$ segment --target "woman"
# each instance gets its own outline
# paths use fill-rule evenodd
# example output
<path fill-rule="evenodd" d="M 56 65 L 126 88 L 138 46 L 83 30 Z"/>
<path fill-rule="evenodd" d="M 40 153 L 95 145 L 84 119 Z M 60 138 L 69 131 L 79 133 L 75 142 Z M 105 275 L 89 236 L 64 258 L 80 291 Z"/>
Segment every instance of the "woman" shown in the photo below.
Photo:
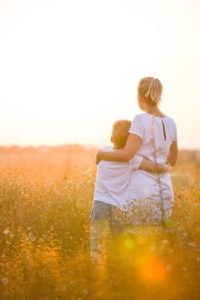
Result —
<path fill-rule="evenodd" d="M 110 152 L 100 151 L 97 154 L 97 163 L 101 160 L 116 161 L 120 162 L 124 161 L 128 161 L 136 154 L 151 160 L 157 163 L 167 163 L 172 166 L 176 164 L 178 150 L 177 143 L 176 125 L 172 119 L 162 113 L 159 108 L 159 104 L 161 100 L 162 90 L 162 85 L 159 79 L 151 77 L 146 77 L 140 80 L 138 87 L 138 102 L 139 106 L 145 113 L 140 114 L 135 117 L 130 128 L 127 143 L 123 149 Z M 155 224 L 162 223 L 169 219 L 172 213 L 173 201 L 173 190 L 169 173 L 159 174 L 151 174 L 142 170 L 138 170 L 133 173 L 130 184 L 130 190 L 132 202 L 128 204 L 133 214 L 132 217 L 133 224 Z"/>

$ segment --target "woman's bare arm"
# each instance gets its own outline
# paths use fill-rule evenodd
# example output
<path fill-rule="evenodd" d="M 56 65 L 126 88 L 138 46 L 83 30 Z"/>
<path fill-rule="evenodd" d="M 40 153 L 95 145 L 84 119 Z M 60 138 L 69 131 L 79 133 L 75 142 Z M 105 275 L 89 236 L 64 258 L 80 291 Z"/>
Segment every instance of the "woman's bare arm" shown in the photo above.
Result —
<path fill-rule="evenodd" d="M 177 141 L 175 141 L 171 144 L 169 152 L 167 159 L 168 163 L 172 166 L 175 166 L 177 160 L 178 152 L 178 148 Z"/>
<path fill-rule="evenodd" d="M 124 148 L 119 150 L 115 150 L 110 152 L 106 152 L 101 150 L 97 152 L 96 159 L 96 163 L 98 164 L 100 160 L 112 161 L 117 162 L 126 162 L 128 161 L 136 154 L 140 147 L 142 143 L 142 139 L 138 136 L 134 134 L 129 134 L 126 144 Z"/>
<path fill-rule="evenodd" d="M 169 172 L 170 171 L 170 167 L 166 164 L 155 163 L 149 160 L 143 158 L 143 159 L 139 167 L 139 169 L 149 172 L 154 173 L 159 173 L 157 174 Z"/>

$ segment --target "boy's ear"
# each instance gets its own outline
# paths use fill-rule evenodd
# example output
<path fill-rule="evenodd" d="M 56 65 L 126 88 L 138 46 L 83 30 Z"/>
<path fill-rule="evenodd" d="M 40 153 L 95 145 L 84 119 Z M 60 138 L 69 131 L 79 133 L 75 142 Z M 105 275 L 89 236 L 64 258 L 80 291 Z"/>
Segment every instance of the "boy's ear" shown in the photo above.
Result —
<path fill-rule="evenodd" d="M 113 142 L 113 136 L 111 134 L 111 138 L 110 139 L 112 144 Z"/>

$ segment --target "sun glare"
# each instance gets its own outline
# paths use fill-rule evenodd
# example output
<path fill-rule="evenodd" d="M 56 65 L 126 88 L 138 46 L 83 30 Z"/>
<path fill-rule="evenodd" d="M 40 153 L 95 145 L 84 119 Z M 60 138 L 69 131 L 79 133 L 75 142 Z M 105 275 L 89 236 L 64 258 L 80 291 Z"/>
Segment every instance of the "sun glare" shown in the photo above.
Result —
<path fill-rule="evenodd" d="M 162 283 L 166 278 L 166 267 L 164 263 L 157 257 L 153 256 L 149 256 L 148 254 L 146 255 L 143 256 L 145 257 L 138 258 L 137 265 L 137 271 L 141 279 L 148 283 L 155 284 Z"/>
<path fill-rule="evenodd" d="M 0 32 L 1 36 L 0 51 L 0 63 L 1 101 L 0 124 L 2 134 L 1 144 L 46 144 L 81 143 L 101 145 L 105 141 L 109 141 L 111 126 L 116 119 L 123 118 L 133 118 L 135 114 L 139 112 L 136 101 L 137 87 L 138 80 L 142 77 L 148 75 L 159 77 L 164 85 L 163 107 L 166 112 L 178 122 L 180 146 L 193 147 L 200 147 L 196 138 L 199 134 L 200 126 L 196 126 L 194 122 L 185 122 L 185 115 L 197 116 L 199 105 L 195 100 L 200 97 L 198 88 L 200 43 L 199 42 L 199 3 L 182 3 L 170 0 L 160 4 L 159 0 L 147 1 L 124 1 L 102 0 L 101 2 L 88 0 L 84 1 L 52 1 L 40 0 L 30 1 L 20 0 L 15 3 L 11 1 L 2 3 L 2 8 L 0 14 Z M 190 98 L 190 111 L 188 111 L 188 98 Z M 159 13 L 154 9 L 155 5 L 159 9 Z"/>

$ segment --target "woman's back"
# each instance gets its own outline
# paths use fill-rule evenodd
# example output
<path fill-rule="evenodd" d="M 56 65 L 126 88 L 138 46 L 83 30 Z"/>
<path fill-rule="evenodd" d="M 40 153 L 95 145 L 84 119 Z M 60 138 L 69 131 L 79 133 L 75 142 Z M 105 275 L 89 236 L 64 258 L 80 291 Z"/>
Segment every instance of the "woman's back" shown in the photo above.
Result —
<path fill-rule="evenodd" d="M 133 121 L 131 127 L 129 131 L 130 133 L 135 134 L 142 138 L 142 144 L 137 154 L 156 162 L 161 163 L 166 163 L 170 147 L 173 142 L 177 139 L 176 126 L 173 120 L 167 116 L 163 117 L 157 117 L 147 113 L 143 113 L 136 116 Z"/>
<path fill-rule="evenodd" d="M 138 135 L 142 140 L 142 144 L 137 154 L 148 159 L 158 163 L 166 163 L 171 144 L 176 140 L 176 126 L 173 120 L 167 116 L 163 117 L 156 117 L 147 113 L 143 113 L 136 116 L 129 131 L 132 134 Z M 136 205 L 143 200 L 152 205 L 153 207 L 154 213 L 150 214 L 151 217 L 160 219 L 161 215 L 161 205 L 164 201 L 169 214 L 171 214 L 173 199 L 173 190 L 169 173 L 165 173 L 161 175 L 153 174 L 140 170 L 133 172 L 130 184 L 130 196 L 134 201 L 134 206 L 138 206 Z M 144 206 L 143 202 L 142 206 Z"/>
<path fill-rule="evenodd" d="M 176 163 L 178 151 L 176 132 L 176 126 L 173 120 L 162 113 L 159 108 L 163 89 L 162 84 L 158 78 L 148 76 L 143 78 L 139 81 L 137 99 L 140 109 L 145 112 L 136 116 L 133 121 L 130 130 L 130 134 L 126 144 L 123 149 L 115 151 L 111 153 L 102 152 L 97 154 L 97 162 L 101 160 L 116 161 L 121 162 L 128 161 L 136 154 L 158 163 L 164 163 L 168 162 L 173 167 Z M 170 177 L 168 173 L 160 174 L 151 174 L 141 170 L 138 170 L 132 173 L 131 181 L 129 184 L 129 196 L 132 200 L 131 206 L 134 208 L 140 206 L 142 218 L 139 212 L 135 212 L 134 216 L 132 220 L 135 220 L 134 217 L 138 217 L 140 221 L 143 219 L 150 223 L 156 221 L 156 223 L 161 221 L 165 217 L 171 216 L 173 201 L 173 191 Z M 149 210 L 149 217 L 143 217 L 143 210 L 148 206 Z"/>

